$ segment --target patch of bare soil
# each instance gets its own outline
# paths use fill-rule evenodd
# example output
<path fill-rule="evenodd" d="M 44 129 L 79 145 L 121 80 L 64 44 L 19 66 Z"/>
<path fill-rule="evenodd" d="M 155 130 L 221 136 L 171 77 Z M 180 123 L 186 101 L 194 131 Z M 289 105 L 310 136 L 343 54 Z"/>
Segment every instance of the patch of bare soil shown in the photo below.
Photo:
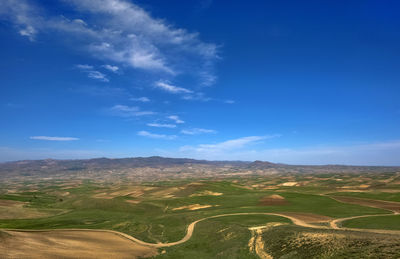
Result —
<path fill-rule="evenodd" d="M 141 202 L 140 200 L 124 200 L 127 202 L 133 204 L 137 204 Z"/>
<path fill-rule="evenodd" d="M 354 186 L 346 186 L 338 187 L 342 190 L 350 191 L 354 190 L 359 191 L 365 191 L 371 186 L 367 184 L 360 184 L 362 185 Z"/>
<path fill-rule="evenodd" d="M 0 200 L 0 219 L 20 219 L 37 218 L 44 217 L 52 215 L 56 213 L 49 213 L 42 211 L 36 210 L 38 209 L 23 207 L 28 203 L 18 201 L 6 200 Z"/>
<path fill-rule="evenodd" d="M 303 213 L 287 212 L 283 212 L 285 213 L 281 213 L 281 214 L 293 217 L 307 223 L 313 223 L 328 222 L 333 219 L 330 217 L 316 214 L 308 213 Z"/>
<path fill-rule="evenodd" d="M 100 233 L 85 231 L 75 231 L 62 230 L 58 231 L 38 232 L 27 232 L 7 231 L 7 235 L 3 235 L 0 244 L 0 258 L 30 258 L 34 259 L 38 258 L 42 259 L 53 258 L 85 258 L 89 259 L 108 258 L 138 258 L 149 257 L 157 255 L 157 249 L 135 243 L 131 241 L 112 233 Z"/>
<path fill-rule="evenodd" d="M 207 191 L 203 191 L 199 193 L 197 193 L 190 195 L 190 197 L 201 196 L 218 196 L 223 195 L 223 193 L 208 191 L 210 190 L 205 190 Z"/>
<path fill-rule="evenodd" d="M 175 198 L 175 196 L 174 194 L 184 189 L 184 187 L 172 187 L 170 188 L 164 189 L 156 191 L 151 193 L 151 196 L 159 198 Z"/>
<path fill-rule="evenodd" d="M 264 206 L 275 206 L 284 205 L 288 204 L 288 201 L 283 197 L 279 195 L 275 194 L 273 195 L 267 196 L 260 199 L 259 204 L 259 205 Z"/>
<path fill-rule="evenodd" d="M 370 190 L 366 190 L 354 189 L 339 189 L 335 191 L 340 192 L 371 192 Z"/>
<path fill-rule="evenodd" d="M 171 210 L 181 210 L 185 209 L 190 210 L 196 210 L 212 207 L 216 206 L 214 205 L 206 205 L 194 204 L 190 204 L 192 205 L 188 205 L 174 208 Z"/>
<path fill-rule="evenodd" d="M 108 192 L 101 192 L 94 195 L 93 194 L 93 198 L 112 199 L 116 197 L 125 196 L 129 196 L 135 198 L 142 196 L 144 193 L 144 191 L 139 187 L 131 188 L 120 190 Z"/>
<path fill-rule="evenodd" d="M 346 203 L 356 204 L 370 207 L 379 208 L 392 211 L 396 213 L 400 213 L 400 202 L 393 202 L 377 200 L 360 198 L 349 197 L 339 196 L 332 196 L 335 200 Z"/>
<path fill-rule="evenodd" d="M 0 200 L 0 206 L 15 207 L 21 207 L 25 204 L 27 203 L 17 201 L 9 200 Z"/>
<path fill-rule="evenodd" d="M 279 185 L 282 185 L 280 186 L 291 187 L 299 185 L 298 184 L 298 182 L 286 182 Z"/>

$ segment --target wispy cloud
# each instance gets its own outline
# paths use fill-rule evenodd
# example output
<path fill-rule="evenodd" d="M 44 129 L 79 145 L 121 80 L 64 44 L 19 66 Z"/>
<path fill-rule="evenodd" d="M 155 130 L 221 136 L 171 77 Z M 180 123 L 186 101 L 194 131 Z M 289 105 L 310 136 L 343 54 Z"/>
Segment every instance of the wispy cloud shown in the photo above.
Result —
<path fill-rule="evenodd" d="M 166 117 L 171 120 L 173 120 L 175 123 L 180 124 L 186 123 L 184 121 L 179 118 L 179 116 L 175 115 L 171 115 Z"/>
<path fill-rule="evenodd" d="M 174 94 L 180 94 L 182 99 L 186 100 L 199 101 L 204 101 L 204 102 L 212 100 L 212 98 L 206 96 L 204 93 L 200 92 L 196 92 L 192 90 L 174 85 L 167 81 L 160 80 L 154 83 L 155 87 L 167 92 Z"/>
<path fill-rule="evenodd" d="M 137 135 L 150 138 L 156 139 L 160 139 L 171 140 L 176 139 L 177 136 L 175 135 L 156 134 L 148 132 L 149 131 L 139 131 L 137 134 Z"/>
<path fill-rule="evenodd" d="M 32 136 L 29 138 L 33 140 L 37 140 L 54 141 L 74 141 L 79 140 L 79 138 L 73 137 L 64 137 L 48 136 Z"/>
<path fill-rule="evenodd" d="M 205 102 L 213 100 L 213 98 L 207 97 L 204 93 L 200 92 L 192 92 L 194 93 L 186 94 L 181 98 L 185 100 L 201 101 Z"/>
<path fill-rule="evenodd" d="M 152 123 L 148 123 L 147 126 L 151 127 L 166 128 L 176 128 L 176 125 L 174 124 L 168 124 Z"/>
<path fill-rule="evenodd" d="M 115 66 L 107 64 L 105 65 L 101 66 L 108 70 L 112 72 L 117 73 L 119 71 L 119 67 L 117 66 Z"/>
<path fill-rule="evenodd" d="M 89 78 L 94 79 L 105 82 L 109 82 L 109 80 L 106 75 L 98 71 L 94 70 L 94 67 L 90 65 L 84 64 L 79 64 L 74 66 L 83 72 L 85 72 Z"/>
<path fill-rule="evenodd" d="M 147 97 L 142 97 L 134 98 L 134 97 L 129 99 L 132 101 L 143 102 L 143 103 L 150 102 L 150 99 Z"/>
<path fill-rule="evenodd" d="M 248 145 L 257 143 L 263 140 L 276 137 L 278 135 L 272 135 L 270 136 L 251 136 L 234 139 L 214 144 L 201 144 L 197 146 L 194 147 L 190 146 L 185 146 L 181 148 L 181 151 L 194 151 L 200 153 L 217 153 L 235 150 L 243 148 Z"/>
<path fill-rule="evenodd" d="M 112 114 L 117 116 L 124 117 L 135 117 L 148 115 L 152 115 L 156 114 L 156 112 L 150 111 L 144 111 L 140 110 L 140 108 L 136 106 L 116 105 L 110 109 L 110 110 Z"/>
<path fill-rule="evenodd" d="M 233 100 L 225 100 L 224 103 L 229 104 L 233 104 L 236 102 Z"/>
<path fill-rule="evenodd" d="M 106 75 L 98 71 L 88 71 L 88 77 L 94 79 L 99 80 L 105 82 L 109 82 L 109 80 Z"/>
<path fill-rule="evenodd" d="M 194 92 L 188 89 L 176 86 L 173 85 L 167 82 L 161 81 L 159 81 L 155 83 L 155 85 L 156 87 L 168 92 L 175 94 L 190 94 Z"/>
<path fill-rule="evenodd" d="M 81 70 L 93 70 L 94 68 L 93 66 L 86 64 L 78 64 L 74 66 L 77 66 L 75 67 Z"/>
<path fill-rule="evenodd" d="M 24 0 L 1 0 L 0 5 L 0 18 L 9 20 L 16 26 L 20 34 L 33 40 L 43 33 L 61 33 L 63 37 L 80 39 L 72 47 L 86 50 L 96 58 L 105 60 L 143 70 L 162 73 L 168 77 L 180 74 L 192 75 L 198 80 L 200 84 L 209 85 L 214 83 L 216 77 L 214 73 L 214 64 L 218 59 L 218 45 L 211 43 L 206 43 L 201 40 L 198 33 L 191 33 L 184 29 L 175 27 L 164 20 L 153 17 L 150 13 L 132 2 L 125 0 L 65 0 L 69 5 L 74 13 L 74 17 L 86 15 L 88 20 L 67 18 L 69 12 L 61 16 L 51 15 L 44 5 L 36 7 L 32 1 Z"/>
<path fill-rule="evenodd" d="M 183 134 L 190 135 L 209 134 L 214 134 L 218 132 L 216 130 L 208 129 L 196 128 L 192 128 L 194 129 L 187 129 L 181 130 L 182 135 Z"/>

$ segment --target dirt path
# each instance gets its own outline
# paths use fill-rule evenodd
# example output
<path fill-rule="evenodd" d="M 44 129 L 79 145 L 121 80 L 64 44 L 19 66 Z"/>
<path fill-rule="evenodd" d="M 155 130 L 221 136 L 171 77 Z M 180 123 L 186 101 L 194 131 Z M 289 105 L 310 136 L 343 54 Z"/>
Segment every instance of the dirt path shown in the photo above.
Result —
<path fill-rule="evenodd" d="M 369 217 L 379 216 L 388 216 L 399 215 L 400 213 L 397 207 L 398 207 L 400 203 L 394 202 L 383 201 L 370 199 L 358 198 L 346 199 L 349 197 L 341 197 L 343 196 L 338 197 L 323 195 L 339 202 L 343 203 L 358 204 L 358 205 L 387 210 L 393 213 L 386 214 L 364 215 L 335 219 L 329 222 L 330 228 L 338 230 L 348 230 L 361 232 L 365 232 L 387 234 L 400 234 L 400 231 L 396 230 L 369 229 L 365 229 L 351 228 L 342 227 L 341 224 L 345 221 L 353 219 Z"/>
<path fill-rule="evenodd" d="M 248 229 L 252 232 L 252 236 L 248 244 L 250 252 L 256 253 L 261 259 L 273 259 L 273 257 L 266 252 L 265 249 L 265 243 L 262 236 L 263 232 L 271 228 L 278 226 L 283 225 L 283 223 L 276 222 L 272 222 L 265 225 L 266 226 L 252 227 Z"/>
<path fill-rule="evenodd" d="M 329 227 L 310 224 L 292 216 L 282 214 L 278 213 L 265 213 L 251 212 L 249 213 L 234 213 L 217 215 L 204 218 L 195 221 L 189 224 L 186 231 L 186 235 L 180 240 L 174 242 L 164 243 L 149 243 L 136 238 L 124 233 L 116 231 L 111 230 L 91 229 L 62 229 L 32 230 L 10 229 L 5 229 L 5 231 L 24 232 L 42 232 L 65 231 L 82 231 L 101 232 L 112 233 L 119 236 L 127 239 L 137 243 L 141 245 L 159 248 L 173 246 L 181 244 L 186 242 L 192 237 L 194 229 L 197 223 L 209 219 L 230 216 L 253 215 L 262 215 L 277 216 L 286 218 L 290 220 L 295 225 L 304 227 L 308 228 L 319 229 L 327 229 L 346 230 L 364 232 L 368 232 L 390 234 L 400 234 L 400 231 L 390 230 L 361 229 L 353 228 L 344 228 L 339 226 L 339 223 L 344 222 L 342 221 L 358 218 L 374 216 L 386 216 L 398 214 L 399 213 L 368 215 L 356 216 L 332 220 Z"/>
<path fill-rule="evenodd" d="M 386 234 L 400 234 L 400 230 L 391 230 L 371 229 L 365 229 L 351 228 L 341 227 L 341 224 L 345 221 L 353 219 L 378 216 L 380 217 L 383 216 L 390 216 L 397 215 L 400 213 L 396 212 L 395 213 L 385 214 L 365 215 L 348 217 L 346 218 L 341 218 L 330 221 L 330 226 L 332 229 L 343 230 L 347 230 L 363 232 L 368 232 Z"/>
<path fill-rule="evenodd" d="M 283 217 L 291 220 L 293 224 L 304 227 L 319 229 L 329 229 L 329 227 L 313 225 L 291 216 L 286 215 L 277 213 L 259 213 L 256 212 L 252 213 L 238 213 L 224 214 L 212 216 L 200 219 L 193 222 L 189 224 L 187 228 L 186 235 L 180 240 L 175 242 L 165 243 L 149 243 L 136 238 L 124 233 L 116 231 L 111 230 L 89 229 L 60 229 L 32 230 L 10 229 L 6 229 L 6 231 L 25 232 L 39 232 L 62 231 L 80 231 L 103 232 L 112 233 L 130 240 L 142 245 L 160 248 L 165 247 L 173 246 L 181 244 L 187 241 L 192 237 L 194 229 L 197 223 L 205 220 L 210 219 L 229 216 L 254 215 L 266 215 Z"/>
<path fill-rule="evenodd" d="M 181 244 L 187 241 L 192 237 L 194 229 L 197 223 L 205 220 L 210 219 L 229 216 L 254 215 L 266 215 L 283 217 L 291 220 L 293 224 L 300 226 L 311 228 L 324 229 L 329 229 L 328 227 L 320 226 L 313 225 L 305 222 L 294 217 L 277 213 L 259 213 L 256 212 L 252 213 L 238 213 L 224 214 L 212 216 L 200 219 L 193 222 L 189 224 L 187 228 L 186 235 L 180 240 L 175 242 L 165 243 L 150 243 L 146 242 L 124 233 L 112 230 L 90 229 L 57 229 L 35 230 L 8 229 L 4 229 L 5 231 L 24 232 L 42 232 L 65 231 L 80 231 L 103 232 L 112 233 L 135 242 L 141 245 L 149 246 L 158 248 L 165 247 L 173 246 Z"/>

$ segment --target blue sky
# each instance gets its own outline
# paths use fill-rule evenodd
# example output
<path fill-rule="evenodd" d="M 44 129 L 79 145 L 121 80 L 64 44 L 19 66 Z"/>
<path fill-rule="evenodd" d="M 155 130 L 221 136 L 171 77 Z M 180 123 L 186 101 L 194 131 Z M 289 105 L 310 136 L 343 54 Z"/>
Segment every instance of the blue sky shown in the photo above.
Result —
<path fill-rule="evenodd" d="M 58 0 L 3 0 L 0 4 L 0 136 L 0 161 L 47 158 L 76 158 L 149 156 L 188 157 L 215 160 L 260 160 L 296 164 L 331 164 L 400 165 L 400 19 L 398 15 L 400 4 L 396 1 L 309 1 L 248 1 L 176 0 Z"/>

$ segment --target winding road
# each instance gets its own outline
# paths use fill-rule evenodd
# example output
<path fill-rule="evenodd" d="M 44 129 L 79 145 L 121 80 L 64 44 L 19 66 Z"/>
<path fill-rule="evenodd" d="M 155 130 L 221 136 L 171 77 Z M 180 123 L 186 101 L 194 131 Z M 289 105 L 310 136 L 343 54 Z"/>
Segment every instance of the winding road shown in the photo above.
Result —
<path fill-rule="evenodd" d="M 35 230 L 7 229 L 2 229 L 5 231 L 30 232 L 36 232 L 63 231 L 82 231 L 103 232 L 112 233 L 137 243 L 143 245 L 157 248 L 175 246 L 186 242 L 192 237 L 194 229 L 197 223 L 205 220 L 210 219 L 229 216 L 256 215 L 262 215 L 277 216 L 286 218 L 292 221 L 293 224 L 299 226 L 316 229 L 330 229 L 351 231 L 366 232 L 389 234 L 396 234 L 400 235 L 400 231 L 392 230 L 367 229 L 347 228 L 340 227 L 338 224 L 346 220 L 374 216 L 386 216 L 398 214 L 398 213 L 383 214 L 371 215 L 365 215 L 349 217 L 345 218 L 335 219 L 331 221 L 329 226 L 321 226 L 308 223 L 295 217 L 282 214 L 278 213 L 263 213 L 252 212 L 248 213 L 234 213 L 217 215 L 203 218 L 195 221 L 189 224 L 186 231 L 186 235 L 180 240 L 174 242 L 164 243 L 150 243 L 146 242 L 124 233 L 112 230 L 90 229 L 57 229 Z"/>
<path fill-rule="evenodd" d="M 400 230 L 365 229 L 341 227 L 341 223 L 347 220 L 377 216 L 386 216 L 399 215 L 400 212 L 396 210 L 389 210 L 393 213 L 386 214 L 364 215 L 334 219 L 329 222 L 329 226 L 314 225 L 306 222 L 298 218 L 291 216 L 279 213 L 256 212 L 240 213 L 233 213 L 216 215 L 203 218 L 192 222 L 187 227 L 185 236 L 180 240 L 174 242 L 164 243 L 152 243 L 146 242 L 124 233 L 112 230 L 92 229 L 56 229 L 34 230 L 10 229 L 1 229 L 4 231 L 27 232 L 38 232 L 61 231 L 78 231 L 105 232 L 114 234 L 142 245 L 157 248 L 168 247 L 178 245 L 186 242 L 192 237 L 194 229 L 197 223 L 209 219 L 231 216 L 258 215 L 262 215 L 277 216 L 287 218 L 295 225 L 308 228 L 319 229 L 329 229 L 349 231 L 367 232 L 371 233 L 392 234 L 400 235 Z M 329 196 L 327 196 L 340 202 L 347 203 Z M 377 206 L 368 206 L 372 208 Z"/>

